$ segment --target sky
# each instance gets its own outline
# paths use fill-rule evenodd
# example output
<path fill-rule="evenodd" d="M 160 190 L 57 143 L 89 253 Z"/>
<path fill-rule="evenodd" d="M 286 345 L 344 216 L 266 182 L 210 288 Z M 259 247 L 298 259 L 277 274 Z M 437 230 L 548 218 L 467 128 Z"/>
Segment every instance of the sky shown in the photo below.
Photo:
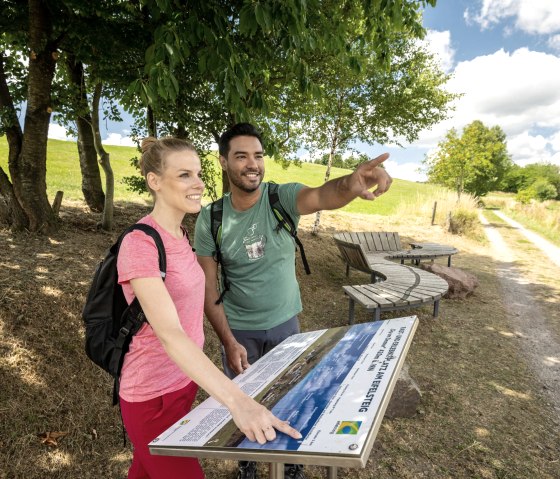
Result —
<path fill-rule="evenodd" d="M 424 13 L 424 25 L 428 32 L 425 39 L 426 47 L 438 57 L 442 69 L 452 77 L 446 86 L 447 90 L 463 94 L 454 104 L 455 109 L 448 119 L 421 133 L 418 140 L 411 144 L 404 143 L 402 148 L 389 145 L 354 145 L 356 149 L 373 157 L 386 151 L 392 155 L 384 164 L 392 177 L 422 182 L 427 178 L 421 171 L 424 156 L 433 152 L 452 127 L 460 132 L 467 124 L 479 119 L 488 127 L 499 125 L 506 134 L 508 151 L 514 162 L 522 166 L 538 162 L 548 162 L 560 165 L 560 0 L 438 0 L 435 8 L 427 7 Z M 129 124 L 108 122 L 103 135 L 106 144 L 131 145 Z M 66 134 L 61 127 L 52 124 L 48 136 L 64 139 Z"/>
<path fill-rule="evenodd" d="M 452 75 L 446 89 L 464 95 L 455 102 L 455 111 L 451 112 L 450 118 L 421 133 L 419 140 L 402 148 L 389 148 L 379 145 L 369 154 L 386 151 L 392 154 L 386 164 L 387 170 L 393 177 L 418 181 L 424 180 L 426 176 L 417 171 L 425 155 L 436 150 L 437 145 L 452 127 L 460 131 L 468 124 L 477 119 L 489 127 L 499 125 L 506 134 L 508 151 L 513 161 L 521 166 L 538 162 L 548 162 L 560 165 L 560 0 L 438 0 L 435 8 L 428 7 L 424 14 L 424 25 L 428 30 L 426 45 L 437 56 L 444 71 Z"/>

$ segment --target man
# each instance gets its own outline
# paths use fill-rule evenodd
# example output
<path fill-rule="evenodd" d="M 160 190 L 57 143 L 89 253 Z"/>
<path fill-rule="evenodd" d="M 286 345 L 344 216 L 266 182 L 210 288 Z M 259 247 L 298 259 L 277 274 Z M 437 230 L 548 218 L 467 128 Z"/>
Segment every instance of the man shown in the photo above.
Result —
<path fill-rule="evenodd" d="M 211 206 L 204 207 L 196 222 L 195 247 L 198 260 L 206 275 L 205 302 L 205 313 L 222 342 L 224 371 L 229 377 L 234 377 L 286 338 L 299 332 L 298 314 L 303 310 L 295 272 L 294 241 L 287 231 L 277 228 L 278 222 L 269 204 L 268 191 L 269 183 L 262 183 L 265 171 L 264 155 L 261 137 L 253 125 L 242 123 L 232 127 L 221 136 L 219 143 L 220 163 L 229 178 L 231 193 L 224 195 L 220 250 L 229 288 L 225 292 L 222 303 L 216 286 L 217 263 L 214 259 L 216 248 L 211 229 Z M 297 225 L 300 215 L 340 208 L 357 197 L 372 200 L 387 191 L 392 181 L 389 175 L 379 165 L 389 157 L 387 153 L 359 166 L 352 174 L 332 180 L 315 189 L 299 183 L 279 184 L 278 191 L 281 204 Z M 240 462 L 239 479 L 253 479 L 257 478 L 255 462 Z M 285 465 L 285 479 L 306 479 L 300 465 Z M 375 192 L 368 191 L 376 185 Z"/>

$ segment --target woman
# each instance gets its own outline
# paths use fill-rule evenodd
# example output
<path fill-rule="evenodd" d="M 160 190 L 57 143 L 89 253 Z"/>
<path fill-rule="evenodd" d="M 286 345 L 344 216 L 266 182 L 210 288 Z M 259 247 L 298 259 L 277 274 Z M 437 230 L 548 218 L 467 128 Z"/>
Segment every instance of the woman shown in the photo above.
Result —
<path fill-rule="evenodd" d="M 126 236 L 121 246 L 118 261 L 119 282 L 129 303 L 137 296 L 148 321 L 134 337 L 124 361 L 120 385 L 120 403 L 124 424 L 135 449 L 128 478 L 203 478 L 204 475 L 197 459 L 150 455 L 147 444 L 190 410 L 199 384 L 213 397 L 229 409 L 237 426 L 251 440 L 262 444 L 275 438 L 277 429 L 297 439 L 300 434 L 245 394 L 219 370 L 202 351 L 204 337 L 203 333 L 204 275 L 181 224 L 186 213 L 197 213 L 200 209 L 204 185 L 201 179 L 201 164 L 194 147 L 187 142 L 173 138 L 146 138 L 142 143 L 141 171 L 154 198 L 154 206 L 151 213 L 139 221 L 155 228 L 162 237 L 167 257 L 167 273 L 164 281 L 160 275 L 157 249 L 152 239 L 141 231 L 134 231 Z"/>

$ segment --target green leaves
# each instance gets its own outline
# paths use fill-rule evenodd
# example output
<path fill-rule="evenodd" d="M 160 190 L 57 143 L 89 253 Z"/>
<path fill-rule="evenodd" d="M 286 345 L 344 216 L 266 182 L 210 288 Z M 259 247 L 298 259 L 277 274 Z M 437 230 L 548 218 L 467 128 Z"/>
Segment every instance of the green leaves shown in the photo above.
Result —
<path fill-rule="evenodd" d="M 498 187 L 511 165 L 511 160 L 507 152 L 507 147 L 505 143 L 505 135 L 499 126 L 488 128 L 480 120 L 476 120 L 464 128 L 460 138 L 454 128 L 447 133 L 446 139 L 439 144 L 436 152 L 425 161 L 429 168 L 428 176 L 431 181 L 457 190 L 458 195 L 465 191 L 479 197 Z"/>

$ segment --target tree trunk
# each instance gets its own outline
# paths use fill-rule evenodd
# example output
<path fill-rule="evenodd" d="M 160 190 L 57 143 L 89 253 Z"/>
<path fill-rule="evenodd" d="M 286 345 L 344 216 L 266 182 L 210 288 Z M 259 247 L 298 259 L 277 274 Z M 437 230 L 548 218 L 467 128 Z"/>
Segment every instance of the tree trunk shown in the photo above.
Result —
<path fill-rule="evenodd" d="M 182 125 L 177 125 L 175 129 L 174 130 L 174 137 L 180 139 L 188 141 L 188 133 L 186 128 Z"/>
<path fill-rule="evenodd" d="M 29 0 L 29 39 L 30 49 L 27 102 L 27 106 L 24 124 L 24 135 L 20 154 L 9 166 L 15 194 L 29 221 L 29 230 L 47 233 L 54 231 L 59 227 L 47 197 L 46 176 L 47 138 L 51 112 L 50 96 L 56 61 L 56 46 L 50 37 L 53 28 L 46 4 L 40 0 Z"/>
<path fill-rule="evenodd" d="M 157 125 L 154 111 L 151 106 L 147 106 L 147 125 L 148 135 L 152 137 L 157 138 Z"/>
<path fill-rule="evenodd" d="M 325 183 L 329 181 L 331 169 L 335 153 L 336 153 L 338 138 L 338 133 L 339 132 L 335 131 L 333 139 L 331 143 L 331 148 L 329 153 L 329 157 L 326 170 L 324 182 Z M 321 211 L 317 211 L 312 231 L 312 234 L 316 235 L 318 232 L 320 224 Z"/>
<path fill-rule="evenodd" d="M 112 230 L 113 226 L 114 194 L 114 176 L 110 161 L 110 156 L 103 148 L 99 126 L 99 107 L 102 90 L 102 85 L 99 81 L 95 86 L 92 103 L 92 127 L 96 150 L 99 157 L 99 161 L 105 173 L 106 182 L 105 187 L 105 199 L 101 225 L 102 229 L 108 231 Z"/>
<path fill-rule="evenodd" d="M 0 222 L 9 226 L 14 230 L 20 231 L 28 228 L 29 224 L 28 220 L 16 197 L 11 183 L 8 177 L 2 168 L 0 168 Z"/>
<path fill-rule="evenodd" d="M 226 172 L 222 169 L 222 196 L 230 191 L 230 185 L 228 176 Z M 228 115 L 228 123 L 226 128 L 228 129 L 234 126 L 237 122 L 235 113 L 230 112 Z M 220 135 L 214 134 L 215 143 L 219 144 Z"/>
<path fill-rule="evenodd" d="M 103 212 L 104 202 L 104 197 L 99 166 L 97 162 L 97 156 L 92 126 L 92 120 L 87 98 L 83 65 L 80 61 L 76 61 L 74 57 L 69 57 L 67 63 L 71 79 L 77 93 L 74 98 L 76 113 L 77 132 L 78 136 L 77 144 L 78 148 L 80 168 L 82 177 L 82 192 L 87 205 L 92 211 L 99 212 Z"/>
<path fill-rule="evenodd" d="M 0 119 L 2 127 L 6 134 L 9 149 L 8 152 L 8 164 L 16 163 L 21 152 L 23 137 L 23 133 L 17 117 L 12 98 L 8 88 L 4 68 L 4 55 L 2 51 L 0 54 L 0 107 L 2 110 L 2 115 Z M 13 186 L 8 176 L 0 166 L 0 222 L 6 224 L 15 230 L 23 230 L 29 228 L 29 222 L 26 215 L 16 197 Z"/>

